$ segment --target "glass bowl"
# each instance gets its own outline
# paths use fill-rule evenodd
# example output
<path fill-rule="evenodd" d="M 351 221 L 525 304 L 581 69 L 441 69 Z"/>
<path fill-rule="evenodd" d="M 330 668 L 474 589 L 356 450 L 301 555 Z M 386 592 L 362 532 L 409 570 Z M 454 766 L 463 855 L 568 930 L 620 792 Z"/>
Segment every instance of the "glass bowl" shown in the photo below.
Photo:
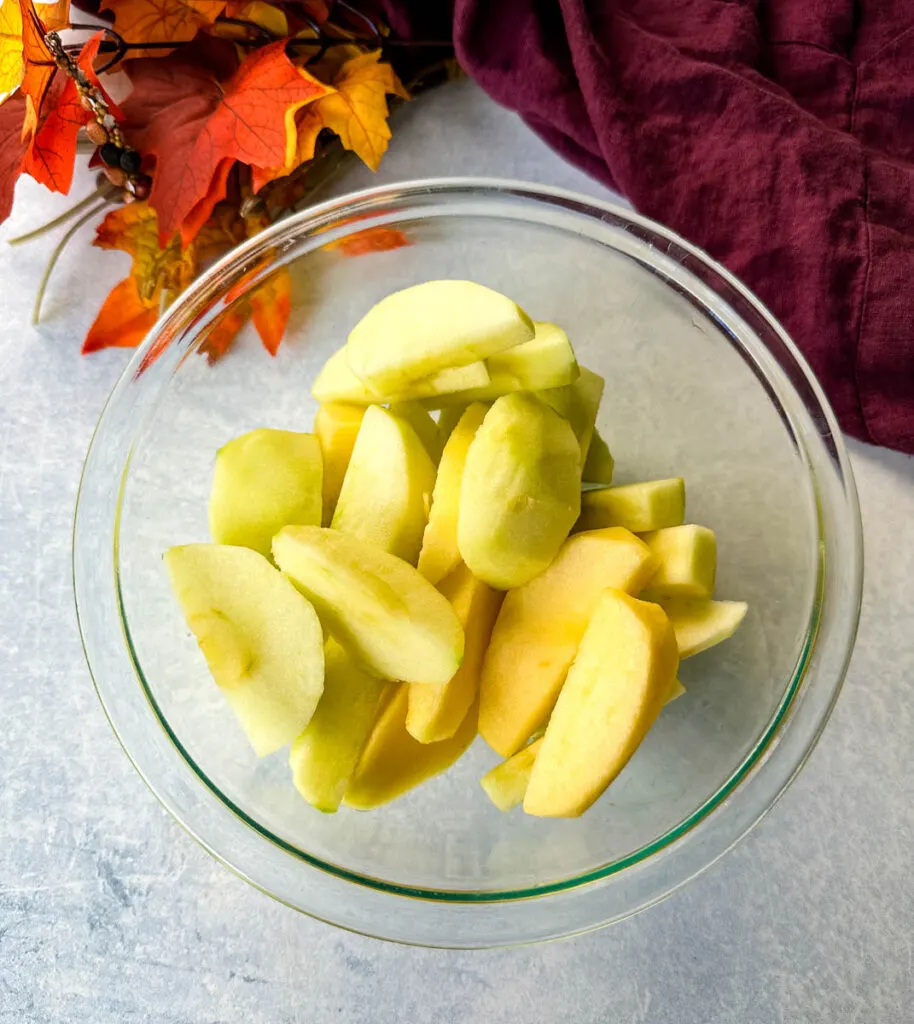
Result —
<path fill-rule="evenodd" d="M 292 217 L 235 250 L 194 284 L 162 317 L 117 384 L 99 423 L 85 466 L 75 524 L 74 569 L 77 606 L 85 650 L 101 701 L 129 757 L 158 798 L 199 843 L 252 884 L 294 908 L 345 928 L 388 939 L 433 946 L 478 947 L 528 942 L 576 933 L 624 918 L 664 897 L 715 861 L 769 809 L 809 756 L 838 694 L 855 635 L 861 589 L 860 521 L 851 470 L 833 415 L 803 359 L 765 308 L 726 271 L 673 233 L 627 210 L 559 190 L 488 180 L 433 180 L 355 193 Z M 480 739 L 452 770 L 377 811 L 325 815 L 306 805 L 293 788 L 285 754 L 257 759 L 212 681 L 169 589 L 161 555 L 171 545 L 208 540 L 207 503 L 214 453 L 233 436 L 258 426 L 309 431 L 316 407 L 308 389 L 319 368 L 369 306 L 394 289 L 443 276 L 473 279 L 512 296 L 537 319 L 554 320 L 567 329 L 581 362 L 607 378 L 598 426 L 617 459 L 617 482 L 681 475 L 687 479 L 688 519 L 712 526 L 719 541 L 718 595 L 749 601 L 751 613 L 733 640 L 681 664 L 687 694 L 667 707 L 630 764 L 593 808 L 577 820 L 547 820 L 496 811 L 477 782 L 499 759 Z M 212 332 L 259 283 L 283 266 L 292 273 L 294 301 L 288 335 L 276 358 L 269 357 L 250 330 L 215 364 L 201 352 Z"/>

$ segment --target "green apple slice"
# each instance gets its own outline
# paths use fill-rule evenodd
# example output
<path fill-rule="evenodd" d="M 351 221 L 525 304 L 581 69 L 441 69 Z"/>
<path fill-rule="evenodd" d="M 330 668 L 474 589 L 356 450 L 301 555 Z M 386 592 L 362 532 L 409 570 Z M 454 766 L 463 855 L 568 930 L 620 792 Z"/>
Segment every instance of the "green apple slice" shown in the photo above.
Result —
<path fill-rule="evenodd" d="M 322 525 L 327 525 L 331 522 L 337 501 L 366 407 L 352 403 L 333 402 L 320 405 L 315 417 L 314 430 L 319 440 L 323 459 L 323 503 Z"/>
<path fill-rule="evenodd" d="M 745 602 L 704 600 L 691 598 L 667 598 L 660 602 L 673 626 L 681 658 L 690 657 L 726 640 L 734 634 L 747 614 L 748 606 Z"/>
<path fill-rule="evenodd" d="M 595 428 L 582 471 L 582 480 L 589 483 L 600 483 L 608 485 L 612 483 L 614 468 L 614 460 L 606 442 Z"/>
<path fill-rule="evenodd" d="M 604 378 L 581 366 L 579 375 L 574 382 L 563 387 L 559 387 L 537 392 L 538 396 L 546 402 L 570 423 L 580 445 L 581 459 L 585 460 L 589 450 L 594 431 L 596 419 L 605 386 Z"/>
<path fill-rule="evenodd" d="M 390 402 L 389 409 L 391 414 L 406 422 L 416 433 L 433 463 L 437 466 L 440 460 L 444 443 L 439 432 L 438 425 L 425 407 L 416 401 Z"/>
<path fill-rule="evenodd" d="M 173 589 L 188 625 L 197 639 L 212 674 L 259 756 L 270 754 L 295 738 L 308 725 L 322 695 L 324 666 L 322 630 L 313 606 L 261 555 L 245 547 L 209 544 L 193 544 L 169 549 L 163 556 Z"/>
<path fill-rule="evenodd" d="M 535 740 L 509 758 L 502 762 L 481 778 L 480 784 L 492 802 L 499 810 L 506 812 L 523 803 L 536 758 L 542 743 L 542 738 Z"/>
<path fill-rule="evenodd" d="M 644 597 L 651 600 L 674 597 L 710 599 L 713 593 L 716 571 L 716 540 L 713 531 L 703 526 L 688 524 L 640 534 L 659 562 L 659 567 L 644 591 Z"/>
<path fill-rule="evenodd" d="M 586 492 L 582 497 L 581 516 L 576 526 L 578 530 L 598 529 L 613 526 L 622 526 L 636 533 L 641 533 L 683 525 L 685 512 L 685 486 L 682 477 L 637 483 Z"/>

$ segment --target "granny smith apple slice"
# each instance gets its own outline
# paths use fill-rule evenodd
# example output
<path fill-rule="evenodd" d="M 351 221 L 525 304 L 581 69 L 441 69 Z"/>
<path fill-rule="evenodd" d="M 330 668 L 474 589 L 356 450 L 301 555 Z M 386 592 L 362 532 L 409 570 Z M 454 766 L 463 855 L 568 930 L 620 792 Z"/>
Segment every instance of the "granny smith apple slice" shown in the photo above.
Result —
<path fill-rule="evenodd" d="M 458 547 L 462 558 L 477 578 L 501 590 L 523 585 L 549 566 L 580 512 L 581 459 L 578 444 L 569 423 L 530 392 L 519 392 L 496 399 L 475 435 L 467 453 L 460 492 L 458 524 Z"/>
<path fill-rule="evenodd" d="M 716 540 L 713 531 L 703 526 L 688 524 L 642 533 L 642 538 L 659 562 L 657 571 L 644 591 L 644 597 L 652 599 L 679 597 L 710 599 L 713 593 L 716 571 Z"/>
<path fill-rule="evenodd" d="M 287 524 L 318 525 L 321 519 L 322 479 L 322 457 L 319 441 L 314 435 L 266 428 L 259 428 L 239 436 L 221 448 L 217 454 L 209 506 L 210 532 L 216 543 L 248 547 L 264 555 L 269 556 L 272 536 Z"/>
<path fill-rule="evenodd" d="M 382 708 L 347 789 L 343 803 L 357 809 L 366 810 L 382 805 L 402 795 L 427 780 L 442 773 L 454 764 L 472 743 L 476 735 L 476 706 L 471 707 L 453 736 L 435 743 L 420 743 L 405 729 L 409 700 L 409 688 L 404 685 L 398 688 L 388 703 Z"/>
<path fill-rule="evenodd" d="M 611 484 L 614 471 L 614 460 L 607 444 L 595 427 L 582 472 L 582 480 L 589 483 L 602 483 L 607 485 Z M 584 503 L 582 499 L 582 513 Z"/>
<path fill-rule="evenodd" d="M 681 659 L 688 658 L 726 640 L 734 634 L 747 614 L 748 606 L 745 602 L 704 600 L 687 598 L 666 598 L 660 602 L 669 617 L 674 629 Z"/>
<path fill-rule="evenodd" d="M 170 548 L 163 557 L 175 595 L 205 657 L 211 673 L 245 731 L 257 755 L 269 755 L 296 737 L 309 723 L 322 694 L 324 668 L 322 631 L 314 608 L 265 557 L 245 547 L 209 544 L 194 544 Z"/>
<path fill-rule="evenodd" d="M 315 417 L 314 430 L 320 443 L 323 460 L 322 526 L 330 524 L 365 411 L 366 406 L 350 403 L 330 402 L 320 405 Z"/>
<path fill-rule="evenodd" d="M 432 496 L 431 508 L 422 541 L 417 568 L 431 582 L 437 584 L 455 569 L 461 560 L 458 544 L 458 527 L 461 487 L 467 455 L 471 444 L 488 411 L 488 406 L 476 403 L 466 409 L 447 441 L 439 465 Z"/>
<path fill-rule="evenodd" d="M 547 720 L 588 623 L 603 591 L 609 586 L 637 594 L 654 573 L 657 563 L 646 544 L 625 529 L 612 528 L 604 530 L 578 534 L 568 539 L 547 571 L 527 584 L 508 593 L 495 624 L 481 673 L 479 729 L 484 739 L 504 758 L 516 753 Z"/>
<path fill-rule="evenodd" d="M 444 686 L 424 683 L 410 683 L 409 688 L 409 707 L 406 725 L 408 732 L 421 743 L 429 743 L 447 739 L 456 733 L 468 710 L 477 699 L 480 671 L 493 626 L 504 595 L 490 588 L 474 577 L 462 562 L 449 576 L 440 582 L 438 589 L 451 603 L 464 630 L 465 638 L 464 656 L 459 669 Z"/>
<path fill-rule="evenodd" d="M 314 527 L 286 527 L 273 540 L 273 556 L 280 568 L 315 606 L 324 627 L 369 673 L 383 679 L 444 684 L 452 678 L 463 658 L 464 634 L 458 618 L 449 601 L 405 561 L 334 529 Z"/>
<path fill-rule="evenodd" d="M 675 679 L 679 661 L 674 631 L 666 615 L 658 605 L 636 599 L 621 591 L 611 589 L 604 592 L 588 626 L 553 711 L 532 770 L 524 800 L 524 811 L 536 816 L 576 817 L 592 805 L 627 763 L 655 721 Z"/>
<path fill-rule="evenodd" d="M 404 402 L 390 402 L 389 409 L 391 414 L 406 422 L 416 433 L 433 463 L 437 466 L 441 457 L 443 446 L 437 424 L 425 407 L 416 401 L 406 401 Z"/>
<path fill-rule="evenodd" d="M 366 411 L 348 465 L 331 524 L 333 528 L 414 564 L 419 554 L 435 481 L 435 467 L 417 434 L 409 424 L 380 406 L 369 406 Z"/>
<path fill-rule="evenodd" d="M 484 361 L 477 361 L 464 366 L 445 368 L 427 377 L 412 381 L 409 385 L 385 394 L 378 394 L 368 388 L 349 368 L 347 351 L 344 347 L 328 359 L 312 386 L 312 395 L 320 402 L 347 402 L 359 404 L 370 404 L 433 398 L 440 395 L 485 386 L 490 380 Z"/>
<path fill-rule="evenodd" d="M 577 529 L 589 530 L 621 525 L 635 533 L 640 533 L 683 525 L 685 512 L 685 487 L 682 477 L 637 483 L 586 492 L 582 496 L 581 516 L 577 524 Z"/>
<path fill-rule="evenodd" d="M 573 383 L 563 386 L 537 392 L 538 396 L 569 422 L 579 442 L 582 461 L 586 460 L 593 434 L 597 415 L 605 386 L 603 377 L 581 366 L 579 375 Z"/>
<path fill-rule="evenodd" d="M 329 813 L 337 811 L 378 713 L 382 691 L 388 684 L 362 671 L 354 661 L 336 641 L 329 638 L 324 651 L 325 670 L 323 694 L 308 725 L 291 745 L 290 758 L 294 784 L 301 795 L 317 809 Z"/>
<path fill-rule="evenodd" d="M 440 280 L 423 283 L 391 294 L 372 308 L 350 333 L 346 348 L 349 367 L 370 390 L 381 395 L 402 392 L 415 381 L 450 367 L 461 367 L 533 339 L 535 333 L 532 321 L 516 303 L 494 291 L 474 282 L 455 280 Z"/>
<path fill-rule="evenodd" d="M 499 810 L 506 812 L 523 803 L 535 761 L 542 743 L 542 737 L 532 742 L 488 772 L 479 782 L 492 802 Z"/>

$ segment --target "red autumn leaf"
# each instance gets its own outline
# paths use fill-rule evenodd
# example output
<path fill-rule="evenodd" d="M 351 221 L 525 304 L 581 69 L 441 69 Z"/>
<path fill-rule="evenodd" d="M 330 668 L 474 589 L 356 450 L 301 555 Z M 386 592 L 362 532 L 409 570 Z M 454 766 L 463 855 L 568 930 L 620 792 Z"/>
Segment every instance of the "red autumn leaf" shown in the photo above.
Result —
<path fill-rule="evenodd" d="M 278 270 L 257 288 L 250 297 L 253 323 L 264 346 L 271 356 L 275 356 L 283 338 L 291 311 L 291 276 L 287 268 L 283 267 Z"/>
<path fill-rule="evenodd" d="M 181 223 L 179 230 L 183 241 L 194 239 L 203 226 L 209 219 L 216 205 L 226 198 L 228 177 L 235 163 L 230 157 L 220 161 L 216 168 L 211 184 L 203 198 L 196 203 Z"/>
<path fill-rule="evenodd" d="M 252 52 L 228 80 L 223 81 L 177 57 L 158 61 L 145 61 L 131 67 L 133 91 L 123 106 L 128 120 L 135 125 L 149 119 L 140 148 L 156 157 L 150 203 L 158 211 L 161 239 L 169 239 L 209 191 L 222 161 L 230 159 L 261 167 L 282 166 L 295 142 L 294 114 L 300 107 L 333 91 L 293 64 L 286 55 L 283 40 Z M 185 245 L 193 236 L 182 232 Z"/>
<path fill-rule="evenodd" d="M 127 41 L 150 43 L 182 43 L 193 39 L 200 28 L 212 24 L 222 12 L 225 5 L 224 0 L 104 0 L 100 7 L 114 14 L 116 31 Z M 173 51 L 166 48 L 129 50 L 126 55 L 130 58 L 161 57 Z"/>
<path fill-rule="evenodd" d="M 344 256 L 351 257 L 374 253 L 394 250 L 412 244 L 404 232 L 399 229 L 378 226 L 365 229 L 347 237 L 327 244 L 326 248 L 339 250 Z"/>
<path fill-rule="evenodd" d="M 28 143 L 22 139 L 22 127 L 26 104 L 23 96 L 17 93 L 0 107 L 0 222 L 4 221 L 11 213 L 15 184 L 21 171 L 23 160 Z"/>
<path fill-rule="evenodd" d="M 158 302 L 143 301 L 138 293 L 136 280 L 132 275 L 119 283 L 109 294 L 85 338 L 82 350 L 84 354 L 110 347 L 136 347 L 151 329 L 158 317 Z"/>

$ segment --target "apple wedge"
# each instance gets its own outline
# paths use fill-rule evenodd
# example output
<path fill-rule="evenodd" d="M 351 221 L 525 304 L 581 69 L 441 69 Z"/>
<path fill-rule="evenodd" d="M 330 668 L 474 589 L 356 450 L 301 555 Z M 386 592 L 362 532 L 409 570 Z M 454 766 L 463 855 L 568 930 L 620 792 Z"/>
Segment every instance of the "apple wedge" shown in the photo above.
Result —
<path fill-rule="evenodd" d="M 591 441 L 583 467 L 582 478 L 585 482 L 611 484 L 614 472 L 614 461 L 607 443 L 600 434 L 598 430 L 594 429 Z"/>
<path fill-rule="evenodd" d="M 516 303 L 494 291 L 474 282 L 454 280 L 440 280 L 427 282 L 393 293 L 374 306 L 351 331 L 346 348 L 349 367 L 368 388 L 378 394 L 392 394 L 404 391 L 416 380 L 436 373 L 446 368 L 461 367 L 533 339 L 535 333 L 532 321 Z"/>
<path fill-rule="evenodd" d="M 319 441 L 314 435 L 260 427 L 237 437 L 221 448 L 217 454 L 209 506 L 210 531 L 214 541 L 221 544 L 248 547 L 268 557 L 273 534 L 288 524 L 319 525 L 322 512 L 322 455 Z"/>
<path fill-rule="evenodd" d="M 323 458 L 322 525 L 330 524 L 366 407 L 361 405 L 339 402 L 321 404 L 315 417 L 314 431 L 318 438 Z"/>
<path fill-rule="evenodd" d="M 506 812 L 523 803 L 535 761 L 542 743 L 542 737 L 530 743 L 515 754 L 492 769 L 480 779 L 480 784 L 492 802 L 499 810 Z"/>
<path fill-rule="evenodd" d="M 615 587 L 637 595 L 658 565 L 647 546 L 626 529 L 614 528 L 575 535 L 566 541 L 552 565 L 539 577 L 507 594 L 495 624 L 481 673 L 479 727 L 481 735 L 503 758 L 513 755 L 547 720 L 600 596 L 607 587 Z"/>
<path fill-rule="evenodd" d="M 707 600 L 688 598 L 668 598 L 660 601 L 673 626 L 681 659 L 688 658 L 722 642 L 734 634 L 747 614 L 748 606 L 745 602 Z"/>
<path fill-rule="evenodd" d="M 443 451 L 433 489 L 430 510 L 418 558 L 418 570 L 432 583 L 437 584 L 455 569 L 461 561 L 458 543 L 458 525 L 461 488 L 466 461 L 470 446 L 487 413 L 488 407 L 480 403 L 475 403 L 465 410 L 459 422 L 450 435 Z"/>
<path fill-rule="evenodd" d="M 463 661 L 454 676 L 444 686 L 424 683 L 409 683 L 409 707 L 406 725 L 408 732 L 421 743 L 430 743 L 446 739 L 454 735 L 477 696 L 481 666 L 503 595 L 476 579 L 462 562 L 450 575 L 440 582 L 438 589 L 450 601 L 464 630 L 465 644 Z"/>
<path fill-rule="evenodd" d="M 346 791 L 343 803 L 356 809 L 367 810 L 391 801 L 429 779 L 444 772 L 459 759 L 476 737 L 476 706 L 471 707 L 453 737 L 434 743 L 420 743 L 411 736 L 406 727 L 409 699 L 408 686 L 399 687 L 380 713 Z"/>
<path fill-rule="evenodd" d="M 414 564 L 419 554 L 435 481 L 435 468 L 419 437 L 408 423 L 379 406 L 369 406 L 365 412 L 342 485 L 331 524 L 333 528 Z"/>
<path fill-rule="evenodd" d="M 314 605 L 325 629 L 371 674 L 383 679 L 444 684 L 455 674 L 463 657 L 464 635 L 458 618 L 447 599 L 405 561 L 336 530 L 316 527 L 289 527 L 277 534 L 273 542 L 273 556 L 279 567 Z"/>
<path fill-rule="evenodd" d="M 463 403 L 455 405 L 444 407 L 440 410 L 438 421 L 439 442 L 443 451 L 446 442 L 457 425 L 466 407 Z"/>
<path fill-rule="evenodd" d="M 166 569 L 181 610 L 205 657 L 211 673 L 259 756 L 270 754 L 295 738 L 308 725 L 322 695 L 324 667 L 322 631 L 313 606 L 261 555 L 249 548 L 214 544 L 193 544 L 169 549 L 164 556 Z"/>
<path fill-rule="evenodd" d="M 691 524 L 662 529 L 642 534 L 642 538 L 659 562 L 657 571 L 644 591 L 644 597 L 652 600 L 674 597 L 710 599 L 713 593 L 716 571 L 716 540 L 713 531 L 705 527 Z"/>
<path fill-rule="evenodd" d="M 538 396 L 570 423 L 580 446 L 580 456 L 583 463 L 586 459 L 594 432 L 596 419 L 606 382 L 602 377 L 581 366 L 579 375 L 574 382 L 566 386 L 553 388 L 537 392 Z"/>
<path fill-rule="evenodd" d="M 390 413 L 408 424 L 414 430 L 434 465 L 438 465 L 443 449 L 443 442 L 440 437 L 438 425 L 425 407 L 416 401 L 390 402 L 389 409 Z"/>
<path fill-rule="evenodd" d="M 582 510 L 576 528 L 583 530 L 597 529 L 612 526 L 622 526 L 636 533 L 641 533 L 683 525 L 685 512 L 685 487 L 682 477 L 638 483 L 589 491 L 582 495 Z"/>
<path fill-rule="evenodd" d="M 528 392 L 519 392 L 498 398 L 479 427 L 467 453 L 460 493 L 458 524 L 458 547 L 462 558 L 476 577 L 496 588 L 506 589 L 523 585 L 546 569 L 566 538 L 580 511 L 580 450 L 570 425 L 544 402 Z"/>
<path fill-rule="evenodd" d="M 553 711 L 532 770 L 524 801 L 524 811 L 535 816 L 576 817 L 591 806 L 627 763 L 658 716 L 676 676 L 679 660 L 674 631 L 664 611 L 658 605 L 638 600 L 620 590 L 605 590 L 588 626 Z"/>
<path fill-rule="evenodd" d="M 313 806 L 326 813 L 335 812 L 338 808 L 378 713 L 381 694 L 388 684 L 362 671 L 338 643 L 330 637 L 325 646 L 324 653 L 325 674 L 323 694 L 308 725 L 292 744 L 290 752 L 290 764 L 296 789 Z"/>

